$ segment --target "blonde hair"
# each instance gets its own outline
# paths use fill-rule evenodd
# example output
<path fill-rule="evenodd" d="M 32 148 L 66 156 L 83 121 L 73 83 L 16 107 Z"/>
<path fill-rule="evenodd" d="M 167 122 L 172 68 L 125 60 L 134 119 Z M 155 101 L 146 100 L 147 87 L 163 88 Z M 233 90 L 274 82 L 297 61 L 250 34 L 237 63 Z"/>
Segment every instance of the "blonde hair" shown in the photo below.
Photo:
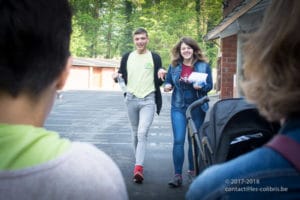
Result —
<path fill-rule="evenodd" d="M 180 53 L 180 49 L 183 42 L 184 43 L 192 48 L 194 52 L 193 55 L 193 65 L 198 61 L 202 61 L 207 62 L 207 60 L 199 46 L 195 40 L 189 37 L 182 37 L 173 48 L 171 52 L 172 54 L 171 59 L 171 63 L 174 68 L 176 66 L 183 61 L 183 58 Z"/>
<path fill-rule="evenodd" d="M 259 29 L 249 37 L 244 47 L 245 60 L 244 61 L 244 80 L 242 84 L 246 98 L 250 101 L 256 104 L 261 114 L 271 121 L 278 121 L 292 115 L 299 115 L 300 111 L 300 23 L 300 0 L 274 0 L 266 12 L 262 23 Z"/>

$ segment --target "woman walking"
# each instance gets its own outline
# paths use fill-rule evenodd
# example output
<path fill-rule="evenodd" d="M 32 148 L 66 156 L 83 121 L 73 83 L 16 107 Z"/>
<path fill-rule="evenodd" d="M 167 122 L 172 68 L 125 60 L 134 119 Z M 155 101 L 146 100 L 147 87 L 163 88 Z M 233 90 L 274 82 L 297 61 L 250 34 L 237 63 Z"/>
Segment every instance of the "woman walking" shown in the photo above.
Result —
<path fill-rule="evenodd" d="M 175 174 L 173 178 L 168 184 L 172 187 L 178 187 L 182 185 L 182 171 L 184 160 L 184 144 L 185 142 L 187 122 L 186 117 L 186 110 L 189 105 L 196 100 L 206 95 L 211 90 L 213 85 L 210 65 L 207 63 L 202 51 L 194 39 L 187 37 L 182 37 L 172 50 L 172 60 L 167 73 L 163 91 L 168 92 L 173 90 L 171 104 L 171 117 L 173 133 L 173 161 Z M 199 129 L 204 120 L 206 112 L 209 108 L 207 103 L 202 106 L 197 108 L 192 111 L 192 117 L 195 122 L 197 129 Z M 188 154 L 189 168 L 188 173 L 189 177 L 194 177 L 195 175 L 192 151 L 191 142 L 190 138 L 188 138 L 189 145 Z M 208 76 L 203 80 L 191 80 L 189 76 L 193 73 L 200 73 L 203 75 Z"/>

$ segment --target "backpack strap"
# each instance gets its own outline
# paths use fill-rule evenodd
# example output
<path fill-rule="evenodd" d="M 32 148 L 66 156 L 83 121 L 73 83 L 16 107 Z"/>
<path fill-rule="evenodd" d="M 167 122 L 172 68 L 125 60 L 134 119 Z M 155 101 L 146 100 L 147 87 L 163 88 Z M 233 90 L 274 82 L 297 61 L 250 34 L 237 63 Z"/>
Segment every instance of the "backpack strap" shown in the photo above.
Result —
<path fill-rule="evenodd" d="M 282 134 L 275 136 L 272 140 L 268 142 L 265 146 L 271 148 L 279 153 L 294 166 L 296 170 L 300 172 L 300 158 L 299 154 L 300 150 L 300 144 L 289 137 L 284 135 L 280 135 Z"/>

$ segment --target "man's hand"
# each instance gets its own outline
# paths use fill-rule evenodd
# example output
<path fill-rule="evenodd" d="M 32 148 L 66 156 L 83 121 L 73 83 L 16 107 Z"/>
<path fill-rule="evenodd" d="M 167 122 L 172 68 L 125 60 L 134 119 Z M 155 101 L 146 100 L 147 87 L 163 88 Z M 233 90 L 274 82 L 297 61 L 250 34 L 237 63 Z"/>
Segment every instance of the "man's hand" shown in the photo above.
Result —
<path fill-rule="evenodd" d="M 122 77 L 122 74 L 117 73 L 119 72 L 115 72 L 112 74 L 112 79 L 117 83 L 118 81 L 118 77 Z"/>
<path fill-rule="evenodd" d="M 165 80 L 165 76 L 167 72 L 167 71 L 162 68 L 160 69 L 159 70 L 157 74 L 159 79 L 163 80 L 164 81 Z"/>
<path fill-rule="evenodd" d="M 164 92 L 170 92 L 172 89 L 172 85 L 170 84 L 166 84 L 164 87 Z"/>

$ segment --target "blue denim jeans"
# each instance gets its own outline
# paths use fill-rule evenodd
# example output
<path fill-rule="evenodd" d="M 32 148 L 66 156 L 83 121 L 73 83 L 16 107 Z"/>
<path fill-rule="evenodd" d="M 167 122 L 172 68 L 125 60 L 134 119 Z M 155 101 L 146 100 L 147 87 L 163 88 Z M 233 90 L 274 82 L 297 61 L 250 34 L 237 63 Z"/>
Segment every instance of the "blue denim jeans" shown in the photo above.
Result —
<path fill-rule="evenodd" d="M 135 165 L 139 165 L 143 166 L 144 162 L 145 155 L 146 149 L 146 145 L 148 134 L 149 129 L 153 121 L 155 112 L 155 93 L 153 92 L 143 98 L 139 98 L 135 96 L 131 93 L 127 93 L 125 100 L 127 106 L 128 116 L 131 126 L 132 131 L 133 145 L 135 156 L 136 161 Z"/>
<path fill-rule="evenodd" d="M 187 133 L 187 126 L 186 111 L 187 107 L 181 108 L 172 107 L 171 110 L 171 117 L 173 132 L 173 162 L 174 166 L 175 174 L 182 174 L 182 170 L 184 161 L 184 146 L 185 140 Z M 192 111 L 192 118 L 194 122 L 197 129 L 198 131 L 204 120 L 206 114 L 199 106 Z M 193 156 L 192 151 L 192 146 L 190 137 L 188 135 L 188 152 L 189 170 L 194 170 Z M 198 149 L 196 149 L 196 152 L 198 152 Z"/>

